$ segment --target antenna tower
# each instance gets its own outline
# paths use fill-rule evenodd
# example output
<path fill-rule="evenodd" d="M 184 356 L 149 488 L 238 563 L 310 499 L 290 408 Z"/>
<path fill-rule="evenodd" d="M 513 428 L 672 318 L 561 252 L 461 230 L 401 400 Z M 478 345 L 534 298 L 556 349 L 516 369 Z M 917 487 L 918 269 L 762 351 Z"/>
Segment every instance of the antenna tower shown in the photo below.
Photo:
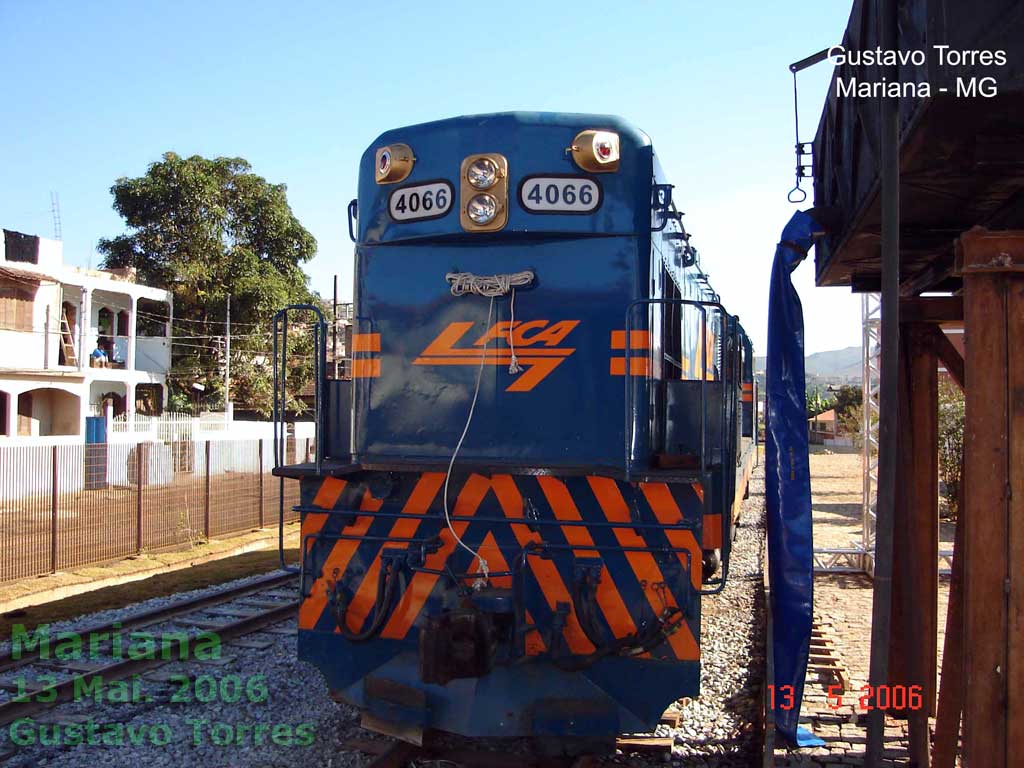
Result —
<path fill-rule="evenodd" d="M 51 211 L 53 223 L 54 239 L 60 241 L 62 240 L 62 229 L 60 213 L 59 194 L 55 191 L 51 191 L 50 195 L 51 199 Z"/>

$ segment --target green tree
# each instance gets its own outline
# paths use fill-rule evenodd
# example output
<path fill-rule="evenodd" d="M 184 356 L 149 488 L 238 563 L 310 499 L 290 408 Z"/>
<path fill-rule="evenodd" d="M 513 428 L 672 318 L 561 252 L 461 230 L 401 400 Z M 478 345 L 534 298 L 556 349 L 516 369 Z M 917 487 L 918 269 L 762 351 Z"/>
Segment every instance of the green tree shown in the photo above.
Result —
<path fill-rule="evenodd" d="M 837 417 L 840 421 L 858 406 L 862 404 L 862 387 L 853 385 L 842 385 L 839 389 L 835 391 L 835 396 L 832 407 L 836 410 Z"/>
<path fill-rule="evenodd" d="M 821 395 L 817 388 L 813 392 L 805 391 L 806 409 L 808 418 L 816 416 L 828 410 L 830 406 L 830 401 Z"/>
<path fill-rule="evenodd" d="M 232 321 L 230 400 L 269 415 L 272 400 L 270 319 L 276 310 L 288 304 L 311 301 L 303 266 L 316 252 L 316 239 L 298 222 L 287 201 L 285 184 L 272 184 L 252 172 L 248 162 L 240 158 L 181 157 L 169 151 L 140 177 L 118 179 L 111 188 L 115 210 L 125 219 L 129 232 L 98 243 L 106 267 L 134 267 L 141 282 L 169 289 L 173 293 L 175 318 L 170 395 L 172 405 L 181 408 L 192 401 L 192 383 L 205 385 L 204 402 L 219 406 L 226 400 L 223 390 L 223 330 L 229 295 Z M 291 405 L 297 407 L 294 395 L 309 381 L 312 346 L 300 323 L 289 336 Z"/>

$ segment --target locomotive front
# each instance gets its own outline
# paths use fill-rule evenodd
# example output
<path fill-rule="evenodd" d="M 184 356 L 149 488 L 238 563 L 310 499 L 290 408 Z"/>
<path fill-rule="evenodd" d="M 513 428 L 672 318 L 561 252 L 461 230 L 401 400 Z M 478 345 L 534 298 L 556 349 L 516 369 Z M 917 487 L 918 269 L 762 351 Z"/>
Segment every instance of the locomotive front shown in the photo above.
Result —
<path fill-rule="evenodd" d="M 653 726 L 670 701 L 698 694 L 702 523 L 715 497 L 714 456 L 725 466 L 730 431 L 711 411 L 728 418 L 724 355 L 711 365 L 707 350 L 725 346 L 713 336 L 737 325 L 696 301 L 666 300 L 657 290 L 671 233 L 680 231 L 648 137 L 614 117 L 585 115 L 513 113 L 457 118 L 386 132 L 364 153 L 360 166 L 358 203 L 349 210 L 356 246 L 352 381 L 327 381 L 319 462 L 275 470 L 301 479 L 302 585 L 299 656 L 320 668 L 334 694 L 362 709 L 366 726 L 415 741 L 428 728 L 470 735 L 607 739 Z M 665 323 L 670 316 L 695 349 L 686 357 L 690 375 L 668 374 Z M 694 434 L 677 440 L 682 461 L 659 464 L 668 436 L 681 434 L 686 423 Z M 666 378 L 680 379 L 688 397 L 666 395 Z M 666 303 L 701 319 L 696 333 Z M 673 402 L 688 403 L 688 419 L 669 419 Z"/>

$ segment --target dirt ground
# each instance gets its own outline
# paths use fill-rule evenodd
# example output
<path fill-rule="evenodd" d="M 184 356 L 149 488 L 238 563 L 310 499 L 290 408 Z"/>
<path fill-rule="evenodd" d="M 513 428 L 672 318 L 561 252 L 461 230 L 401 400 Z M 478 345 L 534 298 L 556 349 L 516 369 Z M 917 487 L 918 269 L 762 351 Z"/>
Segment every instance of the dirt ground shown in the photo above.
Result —
<path fill-rule="evenodd" d="M 800 723 L 826 742 L 825 747 L 791 752 L 776 750 L 776 766 L 858 765 L 862 763 L 866 739 L 866 716 L 858 702 L 868 678 L 873 590 L 871 581 L 865 574 L 816 574 L 814 584 L 815 617 L 835 646 L 842 664 L 849 673 L 849 684 L 841 707 L 835 710 L 828 700 L 828 687 L 835 682 L 830 675 L 808 671 Z M 810 457 L 815 547 L 849 547 L 860 542 L 862 478 L 860 453 L 838 453 L 826 452 L 819 448 Z M 889 718 L 886 725 L 885 756 L 896 765 L 905 765 L 908 758 L 906 723 Z M 940 577 L 938 601 L 938 646 L 940 671 L 949 585 L 948 577 Z M 954 525 L 943 522 L 940 533 L 940 550 L 952 548 Z"/>

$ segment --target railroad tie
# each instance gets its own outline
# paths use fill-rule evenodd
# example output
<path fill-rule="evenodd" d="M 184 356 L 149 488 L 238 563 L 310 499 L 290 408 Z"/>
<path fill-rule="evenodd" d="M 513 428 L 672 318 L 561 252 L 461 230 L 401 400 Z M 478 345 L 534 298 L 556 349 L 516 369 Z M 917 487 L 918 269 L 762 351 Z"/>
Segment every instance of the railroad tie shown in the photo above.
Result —
<path fill-rule="evenodd" d="M 810 643 L 808 669 L 831 678 L 842 687 L 844 692 L 850 690 L 850 676 L 837 651 L 835 642 L 832 637 L 832 624 L 816 616 L 812 622 L 812 631 Z"/>

